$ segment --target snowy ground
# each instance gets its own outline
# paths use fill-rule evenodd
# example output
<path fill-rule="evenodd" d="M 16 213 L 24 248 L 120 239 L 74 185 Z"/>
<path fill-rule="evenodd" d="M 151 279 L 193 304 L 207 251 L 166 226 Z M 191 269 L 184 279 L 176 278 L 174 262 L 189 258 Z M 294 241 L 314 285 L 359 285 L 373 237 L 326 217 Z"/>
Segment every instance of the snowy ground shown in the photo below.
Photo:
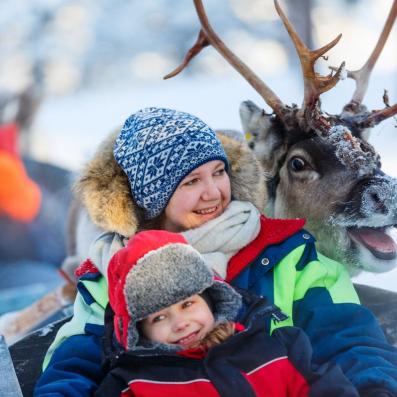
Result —
<path fill-rule="evenodd" d="M 75 170 L 79 169 L 92 154 L 99 142 L 112 130 L 116 128 L 132 113 L 145 106 L 163 106 L 191 112 L 202 118 L 214 128 L 241 129 L 238 111 L 241 100 L 250 99 L 263 107 L 263 101 L 243 79 L 233 74 L 221 79 L 203 77 L 194 79 L 183 77 L 178 77 L 169 81 L 147 84 L 140 83 L 126 87 L 119 83 L 115 86 L 84 92 L 68 97 L 51 98 L 44 103 L 34 125 L 34 139 L 32 145 L 32 151 L 37 158 Z M 381 155 L 384 172 L 397 177 L 397 164 L 394 153 L 397 149 L 397 131 L 394 127 L 397 123 L 393 118 L 379 125 L 372 133 L 371 140 Z M 389 89 L 391 103 L 395 103 L 397 98 L 396 74 L 384 75 L 374 74 L 365 101 L 370 109 L 383 107 L 381 98 L 385 87 Z M 286 103 L 299 102 L 301 97 L 299 84 L 293 72 L 280 76 L 267 77 L 266 81 L 271 82 L 271 86 Z M 323 108 L 332 113 L 338 113 L 343 105 L 350 99 L 353 89 L 353 81 L 344 81 L 330 93 L 323 96 Z M 397 270 L 384 274 L 363 274 L 356 279 L 357 282 L 373 285 L 397 291 Z"/>

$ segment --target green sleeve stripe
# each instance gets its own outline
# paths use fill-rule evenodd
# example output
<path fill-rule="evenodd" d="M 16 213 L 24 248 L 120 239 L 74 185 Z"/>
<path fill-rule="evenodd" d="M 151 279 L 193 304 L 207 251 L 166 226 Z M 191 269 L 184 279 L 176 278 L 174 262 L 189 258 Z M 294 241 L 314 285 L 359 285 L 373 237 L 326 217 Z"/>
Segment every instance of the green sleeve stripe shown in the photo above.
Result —
<path fill-rule="evenodd" d="M 44 359 L 43 366 L 43 370 L 46 368 L 50 360 L 55 349 L 66 339 L 71 336 L 85 333 L 85 327 L 87 323 L 102 325 L 104 324 L 104 311 L 108 302 L 108 288 L 106 278 L 102 276 L 98 279 L 92 281 L 90 280 L 81 280 L 95 301 L 90 305 L 87 304 L 80 293 L 77 294 L 74 305 L 74 314 L 71 320 L 63 325 L 58 331 L 55 339 L 49 348 Z"/>
<path fill-rule="evenodd" d="M 329 293 L 331 298 L 334 303 L 360 303 L 351 281 L 348 273 L 344 266 L 337 262 L 318 253 L 318 261 L 313 261 L 307 264 L 303 270 L 298 272 L 297 271 L 294 300 L 296 301 L 302 299 L 310 288 L 319 287 L 326 288 Z"/>
<path fill-rule="evenodd" d="M 82 281 L 96 302 L 97 303 L 104 309 L 105 309 L 108 303 L 108 289 L 106 277 L 101 276 L 98 280 L 86 280 Z"/>
<path fill-rule="evenodd" d="M 356 292 L 351 281 L 348 273 L 343 265 L 318 253 L 318 260 L 307 263 L 302 270 L 296 271 L 296 265 L 299 261 L 305 249 L 305 243 L 293 250 L 275 266 L 273 275 L 274 279 L 274 304 L 281 308 L 281 310 L 289 316 L 289 319 L 277 324 L 272 324 L 271 328 L 271 332 L 278 327 L 284 326 L 293 325 L 293 302 L 303 299 L 308 290 L 312 288 L 319 287 L 327 289 L 334 304 L 341 303 L 360 303 Z"/>
<path fill-rule="evenodd" d="M 278 263 L 274 268 L 273 275 L 274 273 L 274 304 L 280 308 L 283 312 L 289 316 L 289 318 L 281 323 L 271 323 L 271 333 L 275 329 L 282 326 L 293 326 L 293 317 L 292 315 L 294 296 L 295 281 L 297 272 L 295 267 L 302 255 L 305 247 L 305 243 L 293 250 Z"/>
<path fill-rule="evenodd" d="M 43 370 L 46 368 L 56 348 L 64 341 L 71 336 L 76 335 L 81 335 L 85 333 L 85 327 L 87 323 L 102 325 L 104 324 L 104 309 L 95 302 L 90 305 L 89 306 L 78 292 L 73 307 L 74 314 L 71 320 L 62 325 L 58 331 L 54 340 L 50 346 L 45 356 L 43 364 Z"/>

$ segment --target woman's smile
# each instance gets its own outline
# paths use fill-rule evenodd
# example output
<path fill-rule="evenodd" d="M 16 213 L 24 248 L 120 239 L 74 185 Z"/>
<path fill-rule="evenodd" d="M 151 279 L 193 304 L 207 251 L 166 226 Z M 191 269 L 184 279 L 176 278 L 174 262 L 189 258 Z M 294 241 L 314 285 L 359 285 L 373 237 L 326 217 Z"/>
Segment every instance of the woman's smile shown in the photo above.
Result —
<path fill-rule="evenodd" d="M 213 206 L 215 207 L 211 207 L 204 209 L 202 209 L 194 211 L 195 212 L 200 215 L 205 215 L 214 213 L 218 208 L 218 206 Z"/>

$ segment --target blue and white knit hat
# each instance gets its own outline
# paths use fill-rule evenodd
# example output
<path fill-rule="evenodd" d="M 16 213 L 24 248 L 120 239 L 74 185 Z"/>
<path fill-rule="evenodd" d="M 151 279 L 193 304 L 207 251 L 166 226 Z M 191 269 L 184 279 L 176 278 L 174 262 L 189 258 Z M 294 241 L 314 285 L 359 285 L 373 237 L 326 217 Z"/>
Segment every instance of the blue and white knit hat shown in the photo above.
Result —
<path fill-rule="evenodd" d="M 151 107 L 143 109 L 132 115 L 127 119 L 115 143 L 114 150 L 114 157 L 128 177 L 132 193 L 137 205 L 144 209 L 147 219 L 154 218 L 164 210 L 180 181 L 193 170 L 207 162 L 214 160 L 220 160 L 224 162 L 227 170 L 228 163 L 226 154 L 214 131 L 200 119 L 190 114 L 168 109 Z"/>

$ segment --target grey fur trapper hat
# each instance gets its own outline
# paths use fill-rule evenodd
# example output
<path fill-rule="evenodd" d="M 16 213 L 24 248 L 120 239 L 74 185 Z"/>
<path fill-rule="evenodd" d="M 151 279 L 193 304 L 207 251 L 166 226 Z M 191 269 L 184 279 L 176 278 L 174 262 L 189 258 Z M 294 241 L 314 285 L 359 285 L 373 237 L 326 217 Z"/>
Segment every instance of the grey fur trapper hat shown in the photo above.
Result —
<path fill-rule="evenodd" d="M 202 255 L 195 249 L 189 245 L 182 235 L 162 230 L 151 230 L 138 233 L 129 241 L 127 246 L 116 253 L 111 259 L 108 269 L 109 291 L 109 301 L 114 313 L 114 327 L 116 339 L 127 350 L 134 350 L 137 346 L 140 337 L 137 328 L 137 323 L 152 314 L 196 294 L 200 294 L 205 291 L 211 302 L 211 307 L 216 323 L 234 320 L 241 306 L 241 296 L 229 285 L 223 280 L 215 275 L 207 265 Z M 181 346 L 171 346 L 177 350 L 182 350 Z M 151 347 L 156 344 L 152 342 Z"/>

